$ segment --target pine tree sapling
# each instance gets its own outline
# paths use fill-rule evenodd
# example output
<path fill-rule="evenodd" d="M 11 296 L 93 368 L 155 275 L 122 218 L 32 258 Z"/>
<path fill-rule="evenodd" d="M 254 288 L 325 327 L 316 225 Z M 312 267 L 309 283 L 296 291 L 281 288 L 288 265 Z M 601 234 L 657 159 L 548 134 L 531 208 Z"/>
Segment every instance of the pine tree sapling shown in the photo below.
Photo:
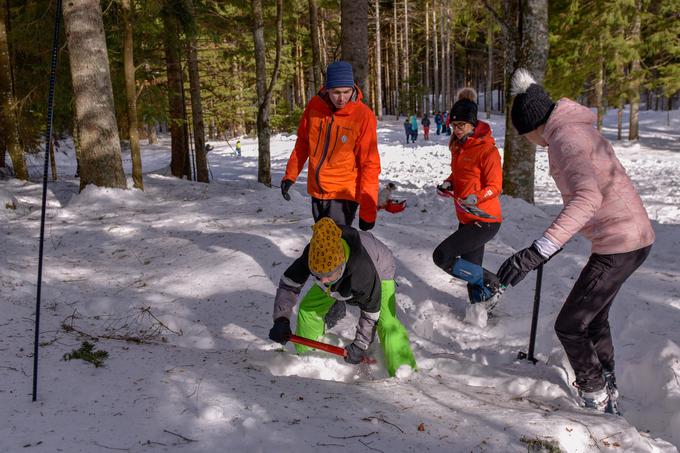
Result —
<path fill-rule="evenodd" d="M 75 359 L 83 360 L 92 363 L 96 368 L 103 366 L 103 362 L 108 358 L 108 351 L 100 350 L 95 351 L 95 345 L 89 342 L 83 341 L 79 349 L 75 349 L 69 353 L 64 354 L 63 359 L 65 361 L 69 361 Z"/>

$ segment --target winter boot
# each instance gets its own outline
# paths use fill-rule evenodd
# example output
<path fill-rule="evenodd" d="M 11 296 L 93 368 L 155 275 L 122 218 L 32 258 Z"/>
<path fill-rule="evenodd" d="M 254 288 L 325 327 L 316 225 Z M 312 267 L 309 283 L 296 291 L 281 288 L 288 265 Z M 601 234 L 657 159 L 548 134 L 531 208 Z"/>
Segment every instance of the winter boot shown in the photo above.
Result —
<path fill-rule="evenodd" d="M 616 381 L 615 375 L 613 370 L 607 371 L 606 369 L 604 372 L 605 386 L 607 390 L 609 397 L 610 402 L 609 404 L 610 406 L 606 412 L 611 413 L 617 415 L 622 415 L 618 409 L 618 402 L 619 394 L 617 386 Z"/>
<path fill-rule="evenodd" d="M 327 329 L 331 329 L 341 320 L 346 316 L 346 303 L 338 299 L 331 307 L 327 313 L 324 318 Z"/>
<path fill-rule="evenodd" d="M 492 288 L 492 295 L 485 301 L 481 302 L 485 307 L 488 314 L 490 315 L 495 307 L 496 307 L 501 300 L 504 287 L 500 286 L 494 290 Z"/>
<path fill-rule="evenodd" d="M 485 269 L 484 270 L 484 283 L 483 288 L 471 283 L 467 284 L 468 295 L 471 303 L 479 303 L 483 305 L 489 315 L 501 300 L 505 287 L 501 285 L 496 276 Z"/>
<path fill-rule="evenodd" d="M 599 412 L 606 413 L 608 408 L 610 408 L 610 398 L 606 386 L 601 389 L 594 391 L 590 392 L 586 392 L 579 389 L 579 395 L 582 400 L 582 405 L 587 408 L 594 409 Z"/>
<path fill-rule="evenodd" d="M 484 271 L 481 265 L 475 264 L 463 259 L 458 258 L 449 272 L 453 276 L 468 282 L 468 289 L 469 299 L 471 303 L 481 302 L 490 298 L 492 294 L 491 290 L 486 287 L 484 280 Z"/>

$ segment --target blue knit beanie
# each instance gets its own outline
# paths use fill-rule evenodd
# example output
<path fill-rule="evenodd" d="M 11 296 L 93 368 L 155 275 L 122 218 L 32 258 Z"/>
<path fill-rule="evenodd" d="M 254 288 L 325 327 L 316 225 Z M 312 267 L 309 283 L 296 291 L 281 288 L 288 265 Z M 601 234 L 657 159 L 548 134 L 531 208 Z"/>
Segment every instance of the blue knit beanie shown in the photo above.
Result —
<path fill-rule="evenodd" d="M 328 89 L 342 87 L 354 87 L 354 82 L 352 65 L 345 61 L 337 61 L 327 65 L 325 89 Z"/>

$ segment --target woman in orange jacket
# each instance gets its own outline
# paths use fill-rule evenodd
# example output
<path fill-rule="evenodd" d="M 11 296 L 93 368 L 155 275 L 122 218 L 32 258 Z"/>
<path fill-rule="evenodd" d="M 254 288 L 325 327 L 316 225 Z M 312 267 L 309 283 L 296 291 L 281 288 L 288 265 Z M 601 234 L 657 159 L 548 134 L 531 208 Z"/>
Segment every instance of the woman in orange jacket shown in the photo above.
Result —
<path fill-rule="evenodd" d="M 436 265 L 453 276 L 467 281 L 469 299 L 471 303 L 484 303 L 489 312 L 498 301 L 501 288 L 496 276 L 482 267 L 485 243 L 491 240 L 499 230 L 502 219 L 499 197 L 502 189 L 502 169 L 500 156 L 488 124 L 477 120 L 476 92 L 471 88 L 464 88 L 458 94 L 458 99 L 451 109 L 450 116 L 453 132 L 449 145 L 452 155 L 451 165 L 452 173 L 437 189 L 438 194 L 451 197 L 454 202 L 459 223 L 458 229 L 437 246 L 433 253 L 433 259 Z"/>
<path fill-rule="evenodd" d="M 330 217 L 338 224 L 351 226 L 358 208 L 360 230 L 372 229 L 376 221 L 379 184 L 380 162 L 377 145 L 377 120 L 370 108 L 361 101 L 362 93 L 354 83 L 352 66 L 343 60 L 328 64 L 325 85 L 306 107 L 299 124 L 297 140 L 286 167 L 286 171 L 281 183 L 282 196 L 290 201 L 289 190 L 308 161 L 307 191 L 312 198 L 312 211 L 315 222 L 324 217 Z"/>

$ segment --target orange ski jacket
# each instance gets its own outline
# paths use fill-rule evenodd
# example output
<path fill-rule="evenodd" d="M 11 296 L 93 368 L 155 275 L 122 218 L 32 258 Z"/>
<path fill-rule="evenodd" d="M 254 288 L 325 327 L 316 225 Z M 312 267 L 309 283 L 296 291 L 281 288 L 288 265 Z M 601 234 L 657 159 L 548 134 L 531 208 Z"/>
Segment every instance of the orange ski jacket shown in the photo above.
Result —
<path fill-rule="evenodd" d="M 360 205 L 359 214 L 360 218 L 367 222 L 375 222 L 377 214 L 377 201 L 379 188 L 380 160 L 377 144 L 377 120 L 370 108 L 361 102 L 362 93 L 355 85 L 355 94 L 350 102 L 338 111 L 331 102 L 324 87 L 309 103 L 300 121 L 295 146 L 288 161 L 284 178 L 295 182 L 308 159 L 307 191 L 312 197 L 325 200 L 336 199 L 355 201 Z"/>
<path fill-rule="evenodd" d="M 499 197 L 502 191 L 502 168 L 500 155 L 488 124 L 479 120 L 472 134 L 462 145 L 457 143 L 456 138 L 452 135 L 449 145 L 452 154 L 451 167 L 452 173 L 446 180 L 450 182 L 454 189 L 454 195 L 461 200 L 472 194 L 476 195 L 478 200 L 477 207 L 495 218 L 483 218 L 464 211 L 457 206 L 456 211 L 457 216 L 461 224 L 477 222 L 498 223 L 502 222 L 501 209 Z"/>

